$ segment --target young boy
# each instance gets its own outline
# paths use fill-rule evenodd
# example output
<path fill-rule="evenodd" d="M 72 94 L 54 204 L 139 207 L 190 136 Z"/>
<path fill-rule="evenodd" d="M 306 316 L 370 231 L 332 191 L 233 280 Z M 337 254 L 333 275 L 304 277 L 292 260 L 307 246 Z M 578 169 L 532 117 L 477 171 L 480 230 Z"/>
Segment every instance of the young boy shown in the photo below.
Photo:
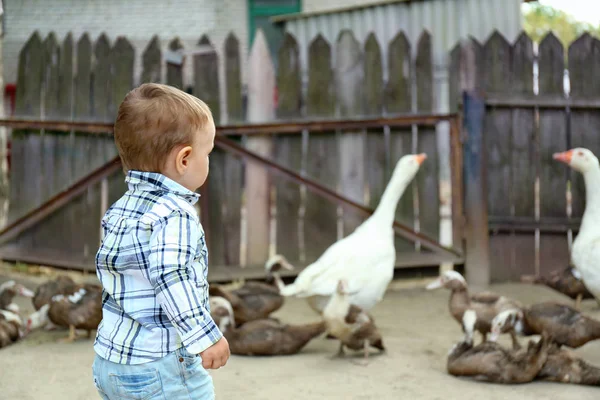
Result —
<path fill-rule="evenodd" d="M 204 233 L 193 205 L 200 196 L 194 192 L 206 181 L 209 170 L 208 156 L 214 145 L 215 127 L 210 110 L 202 101 L 173 87 L 157 84 L 144 84 L 128 93 L 119 108 L 114 130 L 115 142 L 125 170 L 129 189 L 106 213 L 102 220 L 104 237 L 96 257 L 97 274 L 103 287 L 103 319 L 98 329 L 94 347 L 96 355 L 93 365 L 94 382 L 103 399 L 141 398 L 148 399 L 214 399 L 214 386 L 207 369 L 217 369 L 225 365 L 230 355 L 228 344 L 209 314 L 207 272 L 208 258 Z"/>

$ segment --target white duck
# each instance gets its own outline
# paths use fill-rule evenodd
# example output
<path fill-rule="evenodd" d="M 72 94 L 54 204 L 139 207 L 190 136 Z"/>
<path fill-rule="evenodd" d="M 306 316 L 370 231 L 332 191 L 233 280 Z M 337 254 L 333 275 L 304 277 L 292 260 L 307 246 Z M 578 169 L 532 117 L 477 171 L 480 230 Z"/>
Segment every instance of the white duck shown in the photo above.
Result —
<path fill-rule="evenodd" d="M 321 314 L 330 297 L 336 290 L 339 280 L 346 280 L 350 303 L 358 306 L 367 311 L 381 300 L 393 276 L 396 257 L 393 226 L 397 204 L 403 193 L 414 177 L 427 156 L 423 153 L 406 155 L 398 161 L 391 178 L 373 215 L 356 228 L 354 232 L 330 246 L 319 258 L 300 273 L 292 284 L 286 286 L 274 272 L 280 292 L 283 296 L 294 296 L 307 298 L 309 306 Z M 270 270 L 267 264 L 265 269 Z"/>
<path fill-rule="evenodd" d="M 579 272 L 584 284 L 600 304 L 600 177 L 600 165 L 598 159 L 590 150 L 583 148 L 576 148 L 565 152 L 554 154 L 553 158 L 566 164 L 583 175 L 586 189 L 586 204 L 579 232 L 573 243 L 571 255 L 572 263 Z"/>

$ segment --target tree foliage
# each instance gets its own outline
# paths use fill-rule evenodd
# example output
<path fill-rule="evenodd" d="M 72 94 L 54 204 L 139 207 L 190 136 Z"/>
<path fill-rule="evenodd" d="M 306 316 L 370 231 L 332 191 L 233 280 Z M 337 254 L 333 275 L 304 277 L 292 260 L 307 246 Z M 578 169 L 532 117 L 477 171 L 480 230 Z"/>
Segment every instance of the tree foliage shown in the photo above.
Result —
<path fill-rule="evenodd" d="M 560 10 L 555 9 L 552 7 L 535 2 L 523 5 L 524 23 L 524 29 L 533 40 L 539 43 L 549 31 L 553 31 L 566 48 L 571 43 L 583 33 L 587 31 L 596 36 L 600 36 L 600 26 L 594 26 L 588 23 L 575 20 L 572 16 Z"/>

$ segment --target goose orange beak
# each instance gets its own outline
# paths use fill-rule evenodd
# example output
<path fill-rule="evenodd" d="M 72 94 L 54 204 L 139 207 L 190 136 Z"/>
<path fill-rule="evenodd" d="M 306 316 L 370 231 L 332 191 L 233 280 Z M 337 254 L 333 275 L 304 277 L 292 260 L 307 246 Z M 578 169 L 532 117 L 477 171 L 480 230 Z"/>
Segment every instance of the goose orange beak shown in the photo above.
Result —
<path fill-rule="evenodd" d="M 415 158 L 418 164 L 420 165 L 426 160 L 427 156 L 425 153 L 421 153 L 417 155 L 416 154 Z"/>
<path fill-rule="evenodd" d="M 564 163 L 568 165 L 571 163 L 573 152 L 572 150 L 571 150 L 559 153 L 554 153 L 553 155 L 553 159 Z"/>

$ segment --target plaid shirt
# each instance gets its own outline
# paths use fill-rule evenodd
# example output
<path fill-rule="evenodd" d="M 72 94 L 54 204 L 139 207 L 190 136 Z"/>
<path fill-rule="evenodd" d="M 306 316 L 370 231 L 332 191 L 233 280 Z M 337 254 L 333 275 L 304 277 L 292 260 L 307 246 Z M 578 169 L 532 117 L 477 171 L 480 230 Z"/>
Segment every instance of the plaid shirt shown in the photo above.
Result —
<path fill-rule="evenodd" d="M 96 256 L 97 274 L 103 287 L 103 318 L 98 328 L 94 348 L 98 355 L 112 362 L 124 364 L 137 364 L 157 360 L 183 346 L 192 354 L 200 353 L 217 342 L 223 336 L 210 316 L 208 300 L 207 268 L 208 257 L 203 230 L 194 206 L 200 196 L 161 174 L 136 171 L 129 171 L 126 178 L 129 188 L 125 195 L 109 208 L 102 220 L 104 237 Z"/>

